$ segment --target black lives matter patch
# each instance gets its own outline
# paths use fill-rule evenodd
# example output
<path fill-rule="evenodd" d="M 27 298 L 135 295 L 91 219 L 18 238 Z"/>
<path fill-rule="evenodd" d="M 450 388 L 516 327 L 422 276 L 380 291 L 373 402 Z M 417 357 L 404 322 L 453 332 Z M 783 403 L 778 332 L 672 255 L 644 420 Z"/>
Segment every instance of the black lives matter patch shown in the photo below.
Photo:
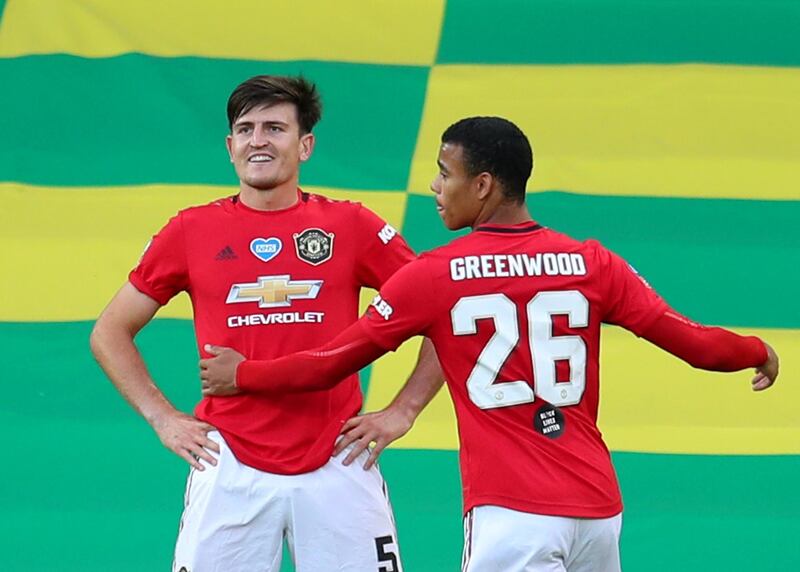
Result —
<path fill-rule="evenodd" d="M 539 433 L 551 439 L 555 439 L 559 437 L 563 434 L 565 427 L 565 419 L 563 414 L 560 409 L 550 404 L 545 404 L 537 410 L 534 416 L 534 427 Z"/>
<path fill-rule="evenodd" d="M 305 230 L 298 234 L 293 234 L 294 241 L 298 258 L 305 262 L 315 266 L 323 263 L 332 258 L 334 234 L 326 232 L 317 228 L 311 228 Z"/>

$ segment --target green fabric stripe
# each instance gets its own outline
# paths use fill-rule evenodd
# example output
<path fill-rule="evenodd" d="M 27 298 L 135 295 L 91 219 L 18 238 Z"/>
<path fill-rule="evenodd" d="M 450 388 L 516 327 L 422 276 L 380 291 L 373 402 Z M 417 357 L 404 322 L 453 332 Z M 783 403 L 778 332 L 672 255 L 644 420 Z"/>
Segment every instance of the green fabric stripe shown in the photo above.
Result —
<path fill-rule="evenodd" d="M 86 59 L 62 55 L 0 59 L 0 72 L 5 88 L 0 91 L 0 106 L 7 111 L 0 120 L 0 132 L 7 141 L 18 141 L 0 155 L 0 180 L 46 185 L 102 185 L 160 183 L 236 184 L 236 178 L 225 151 L 224 138 L 228 131 L 225 111 L 228 94 L 238 83 L 255 74 L 303 74 L 318 83 L 323 97 L 325 116 L 315 131 L 318 138 L 314 157 L 302 167 L 302 184 L 371 190 L 405 189 L 426 89 L 429 68 L 316 62 L 272 62 L 236 61 L 195 58 L 158 58 L 135 54 L 106 59 Z"/>
<path fill-rule="evenodd" d="M 794 296 L 800 281 L 800 236 L 796 231 L 796 221 L 800 219 L 800 201 L 760 201 L 599 196 L 554 192 L 529 194 L 528 203 L 534 218 L 543 224 L 580 239 L 595 238 L 624 257 L 679 311 L 701 322 L 720 325 L 773 328 L 800 328 L 800 312 Z M 427 250 L 451 240 L 455 235 L 444 228 L 435 210 L 432 197 L 410 195 L 408 202 L 403 233 L 415 250 Z"/>
<path fill-rule="evenodd" d="M 448 0 L 438 55 L 438 63 L 570 64 L 579 63 L 660 63 L 697 62 L 789 66 L 800 66 L 800 51 L 797 46 L 797 31 L 800 27 L 800 4 L 790 0 L 770 0 L 762 2 L 721 2 L 717 0 L 676 0 L 656 2 L 623 0 L 516 0 L 494 3 L 489 7 L 484 0 Z"/>
<path fill-rule="evenodd" d="M 186 468 L 183 462 L 163 448 L 153 433 L 106 381 L 88 353 L 87 343 L 91 322 L 42 324 L 0 323 L 0 343 L 14 359 L 6 360 L 0 424 L 13 430 L 6 444 L 6 457 L 18 460 L 4 467 L 0 504 L 6 517 L 0 523 L 0 537 L 11 550 L 4 551 L 3 570 L 10 572 L 34 571 L 89 572 L 109 569 L 134 572 L 168 568 L 181 511 Z M 800 549 L 794 540 L 800 532 L 800 499 L 795 480 L 800 471 L 800 456 L 727 457 L 633 454 L 614 454 L 626 504 L 622 547 L 625 570 L 705 571 L 711 561 L 718 570 L 794 570 L 800 563 Z M 389 483 L 406 570 L 433 571 L 457 569 L 462 545 L 460 485 L 455 451 L 389 450 L 382 456 L 381 467 Z M 156 320 L 140 334 L 140 346 L 155 378 L 179 407 L 187 411 L 197 396 L 196 355 L 190 321 Z M 42 538 L 47 539 L 49 550 L 41 551 Z"/>

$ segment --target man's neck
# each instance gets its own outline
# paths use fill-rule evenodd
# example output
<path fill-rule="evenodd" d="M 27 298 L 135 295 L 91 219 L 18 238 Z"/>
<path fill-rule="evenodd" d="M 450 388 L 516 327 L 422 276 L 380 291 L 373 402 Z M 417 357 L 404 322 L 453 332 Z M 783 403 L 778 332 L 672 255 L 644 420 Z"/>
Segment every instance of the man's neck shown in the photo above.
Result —
<path fill-rule="evenodd" d="M 533 220 L 525 204 L 521 204 L 504 202 L 499 205 L 486 214 L 482 213 L 471 226 L 473 230 L 484 224 L 509 225 L 519 224 L 532 221 Z"/>
<path fill-rule="evenodd" d="M 298 200 L 297 186 L 295 182 L 270 189 L 257 189 L 244 184 L 240 185 L 240 193 L 239 198 L 244 205 L 255 210 L 269 211 L 286 209 L 294 205 Z"/>

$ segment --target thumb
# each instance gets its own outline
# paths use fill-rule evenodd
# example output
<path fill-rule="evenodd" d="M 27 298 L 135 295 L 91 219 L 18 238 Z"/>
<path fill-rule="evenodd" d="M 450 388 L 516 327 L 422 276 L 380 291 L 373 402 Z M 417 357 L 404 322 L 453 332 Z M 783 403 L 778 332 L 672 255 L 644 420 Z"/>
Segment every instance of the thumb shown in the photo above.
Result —
<path fill-rule="evenodd" d="M 204 346 L 204 350 L 208 353 L 214 356 L 219 356 L 225 348 L 209 344 L 205 344 Z"/>

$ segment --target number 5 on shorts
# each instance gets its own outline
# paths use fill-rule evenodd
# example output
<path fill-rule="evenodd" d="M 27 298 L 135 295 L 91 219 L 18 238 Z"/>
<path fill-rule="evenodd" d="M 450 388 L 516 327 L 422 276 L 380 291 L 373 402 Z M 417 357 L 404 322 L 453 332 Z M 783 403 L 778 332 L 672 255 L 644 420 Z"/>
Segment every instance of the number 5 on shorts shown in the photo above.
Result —
<path fill-rule="evenodd" d="M 378 566 L 378 572 L 400 572 L 400 570 L 397 557 L 394 550 L 391 546 L 387 549 L 387 545 L 394 545 L 394 538 L 390 535 L 386 535 L 388 536 L 376 537 L 375 540 L 378 562 L 387 564 Z"/>

